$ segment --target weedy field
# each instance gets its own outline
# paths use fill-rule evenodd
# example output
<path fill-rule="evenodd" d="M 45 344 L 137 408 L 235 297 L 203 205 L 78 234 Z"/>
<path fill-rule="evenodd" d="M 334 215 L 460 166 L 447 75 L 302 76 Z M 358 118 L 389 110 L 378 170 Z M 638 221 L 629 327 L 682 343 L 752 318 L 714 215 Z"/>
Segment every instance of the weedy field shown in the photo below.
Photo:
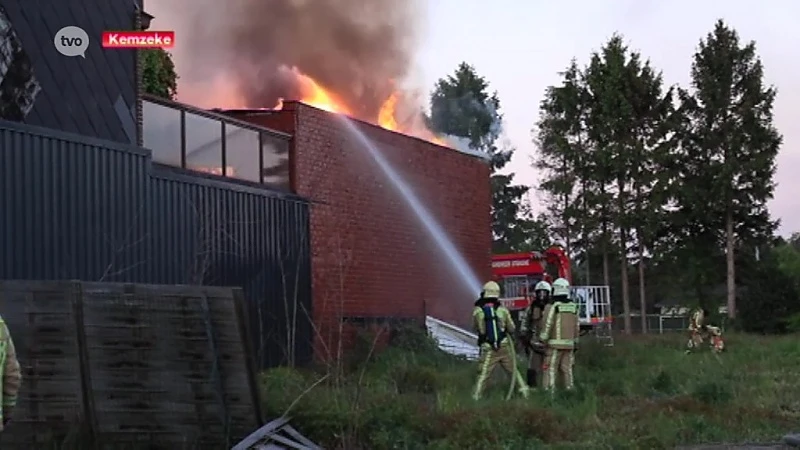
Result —
<path fill-rule="evenodd" d="M 539 391 L 529 399 L 503 400 L 510 384 L 507 375 L 498 370 L 484 400 L 476 403 L 469 398 L 478 366 L 440 352 L 423 333 L 407 330 L 398 334 L 391 347 L 378 353 L 370 352 L 365 337 L 359 357 L 340 370 L 299 370 L 284 368 L 267 371 L 261 378 L 266 415 L 273 418 L 287 412 L 296 428 L 328 449 L 532 449 L 541 448 L 564 449 L 655 449 L 714 442 L 774 442 L 800 425 L 800 336 L 767 337 L 730 334 L 726 336 L 727 351 L 717 357 L 707 349 L 687 356 L 683 351 L 684 334 L 618 338 L 612 348 L 585 341 L 577 356 L 576 377 L 578 388 L 573 392 L 551 396 Z"/>

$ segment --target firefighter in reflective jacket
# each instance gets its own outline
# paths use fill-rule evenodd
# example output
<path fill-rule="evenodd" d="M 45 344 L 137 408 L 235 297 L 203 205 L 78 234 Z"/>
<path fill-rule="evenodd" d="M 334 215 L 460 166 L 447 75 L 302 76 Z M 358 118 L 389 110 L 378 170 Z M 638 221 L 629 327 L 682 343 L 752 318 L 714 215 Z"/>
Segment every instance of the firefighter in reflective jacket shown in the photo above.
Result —
<path fill-rule="evenodd" d="M 528 361 L 527 378 L 528 386 L 532 388 L 536 387 L 541 379 L 542 368 L 544 363 L 545 345 L 539 339 L 539 334 L 541 330 L 543 310 L 550 301 L 551 297 L 552 289 L 551 285 L 545 281 L 541 281 L 534 286 L 531 302 L 522 315 L 520 329 L 520 339 L 523 347 L 528 355 Z"/>
<path fill-rule="evenodd" d="M 16 406 L 17 397 L 20 387 L 22 378 L 20 365 L 17 358 L 13 341 L 8 328 L 1 316 L 0 318 L 0 381 L 2 384 L 0 391 L 0 432 L 4 430 L 6 426 L 11 419 L 14 407 Z"/>
<path fill-rule="evenodd" d="M 543 313 L 543 324 L 539 336 L 540 340 L 546 344 L 545 360 L 543 367 L 544 377 L 543 384 L 546 389 L 551 390 L 555 388 L 557 374 L 561 374 L 566 389 L 572 389 L 574 385 L 573 371 L 576 351 L 578 347 L 578 343 L 580 328 L 578 313 L 578 305 L 571 300 L 569 281 L 560 277 L 552 283 L 552 303 L 546 306 Z"/>
<path fill-rule="evenodd" d="M 516 366 L 516 359 L 512 337 L 508 334 L 513 334 L 516 328 L 509 311 L 499 303 L 500 287 L 496 282 L 490 281 L 484 285 L 482 294 L 473 312 L 474 325 L 479 337 L 479 343 L 481 355 L 479 359 L 479 373 L 473 393 L 473 398 L 478 401 L 481 397 L 487 381 L 498 364 L 512 376 L 510 395 L 515 386 L 524 397 L 528 397 L 528 388 Z"/>
<path fill-rule="evenodd" d="M 714 326 L 709 325 L 705 327 L 708 332 L 712 351 L 716 353 L 720 353 L 724 351 L 725 347 L 724 341 L 722 337 L 722 332 L 721 328 Z"/>
<path fill-rule="evenodd" d="M 706 328 L 705 321 L 709 313 L 703 308 L 696 308 L 691 314 L 688 328 L 689 332 L 689 339 L 687 343 L 687 348 L 686 353 L 690 353 L 693 349 L 698 348 L 703 344 L 703 334 Z"/>

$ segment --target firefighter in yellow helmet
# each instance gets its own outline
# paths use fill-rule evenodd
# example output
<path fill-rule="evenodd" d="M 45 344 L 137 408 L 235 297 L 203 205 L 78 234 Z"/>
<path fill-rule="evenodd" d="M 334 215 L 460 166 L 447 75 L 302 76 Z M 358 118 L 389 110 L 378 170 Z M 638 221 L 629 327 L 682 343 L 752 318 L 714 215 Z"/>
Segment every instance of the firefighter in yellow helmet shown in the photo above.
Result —
<path fill-rule="evenodd" d="M 552 287 L 547 281 L 540 281 L 535 285 L 529 306 L 526 309 L 521 316 L 520 335 L 521 344 L 527 353 L 528 357 L 527 382 L 529 387 L 534 388 L 537 386 L 541 379 L 542 368 L 544 363 L 545 345 L 539 339 L 539 334 L 542 328 L 543 310 L 550 301 L 552 292 Z"/>
<path fill-rule="evenodd" d="M 709 312 L 706 309 L 698 307 L 691 314 L 688 328 L 689 332 L 689 339 L 687 343 L 687 347 L 686 354 L 690 353 L 693 349 L 698 348 L 703 344 L 703 334 L 706 327 L 705 322 Z"/>
<path fill-rule="evenodd" d="M 572 301 L 569 282 L 562 277 L 553 282 L 552 289 L 552 302 L 546 306 L 543 312 L 543 324 L 539 336 L 540 340 L 546 344 L 545 360 L 543 367 L 544 376 L 543 383 L 546 389 L 551 390 L 555 388 L 557 375 L 561 374 L 566 389 L 572 389 L 574 385 L 573 371 L 576 351 L 578 347 L 580 328 L 578 305 Z"/>
<path fill-rule="evenodd" d="M 516 331 L 516 327 L 507 308 L 499 303 L 500 287 L 495 281 L 489 281 L 483 287 L 483 291 L 473 311 L 473 317 L 474 325 L 479 337 L 479 343 L 481 355 L 479 359 L 479 372 L 473 393 L 473 398 L 478 401 L 481 397 L 487 381 L 498 364 L 511 375 L 511 388 L 507 397 L 510 397 L 515 386 L 524 397 L 528 396 L 529 389 L 516 366 L 516 356 L 511 334 Z"/>

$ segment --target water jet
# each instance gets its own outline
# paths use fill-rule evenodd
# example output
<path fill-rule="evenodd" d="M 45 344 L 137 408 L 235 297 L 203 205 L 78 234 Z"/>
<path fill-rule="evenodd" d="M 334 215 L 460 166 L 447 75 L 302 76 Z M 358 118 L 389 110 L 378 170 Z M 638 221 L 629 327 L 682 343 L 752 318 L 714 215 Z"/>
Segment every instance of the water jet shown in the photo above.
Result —
<path fill-rule="evenodd" d="M 440 251 L 447 257 L 460 280 L 477 296 L 481 289 L 481 281 L 449 238 L 443 228 L 417 197 L 407 183 L 382 154 L 373 142 L 356 126 L 350 118 L 344 115 L 337 115 L 344 125 L 349 133 L 355 137 L 391 184 L 433 240 Z"/>

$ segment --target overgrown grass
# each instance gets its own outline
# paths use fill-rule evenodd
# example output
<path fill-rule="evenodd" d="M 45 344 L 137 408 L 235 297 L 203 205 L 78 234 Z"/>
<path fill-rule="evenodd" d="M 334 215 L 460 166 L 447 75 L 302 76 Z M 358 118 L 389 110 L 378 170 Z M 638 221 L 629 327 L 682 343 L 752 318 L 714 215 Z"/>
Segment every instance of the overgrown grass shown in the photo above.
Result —
<path fill-rule="evenodd" d="M 296 428 L 328 449 L 490 449 L 579 448 L 656 449 L 696 443 L 775 441 L 800 423 L 800 341 L 797 336 L 767 337 L 740 335 L 726 335 L 727 351 L 718 357 L 707 350 L 686 356 L 683 351 L 684 334 L 617 339 L 614 347 L 585 344 L 578 353 L 576 370 L 577 390 L 552 397 L 539 391 L 529 400 L 503 401 L 510 380 L 499 370 L 483 401 L 473 402 L 469 396 L 477 371 L 476 365 L 437 351 L 428 340 L 406 335 L 403 341 L 354 365 L 341 376 L 327 375 L 319 370 L 274 369 L 261 375 L 265 413 L 274 418 L 287 412 Z"/>

